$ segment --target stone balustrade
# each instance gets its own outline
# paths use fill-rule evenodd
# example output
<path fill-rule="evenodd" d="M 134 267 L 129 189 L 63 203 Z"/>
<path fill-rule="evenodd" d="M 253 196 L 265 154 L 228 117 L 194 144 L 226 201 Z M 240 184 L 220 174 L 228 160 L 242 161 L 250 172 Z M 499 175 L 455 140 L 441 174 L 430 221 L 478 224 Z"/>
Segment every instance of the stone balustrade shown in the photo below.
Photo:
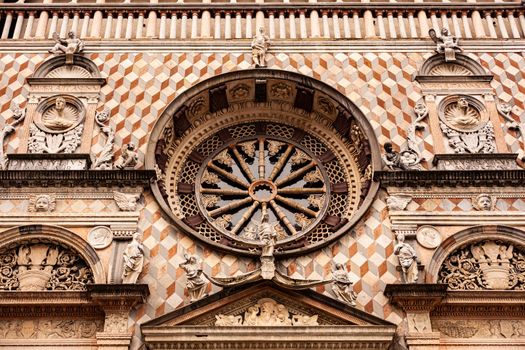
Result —
<path fill-rule="evenodd" d="M 81 3 L 3 4 L 0 8 L 0 40 L 30 40 L 51 39 L 54 31 L 64 38 L 69 30 L 86 39 L 117 40 L 144 39 L 173 40 L 227 40 L 252 38 L 258 27 L 264 26 L 270 38 L 276 40 L 393 39 L 409 39 L 428 38 L 428 29 L 447 27 L 453 35 L 467 39 L 525 39 L 525 9 L 520 3 L 385 3 L 334 2 L 312 3 L 267 3 L 118 3 Z"/>

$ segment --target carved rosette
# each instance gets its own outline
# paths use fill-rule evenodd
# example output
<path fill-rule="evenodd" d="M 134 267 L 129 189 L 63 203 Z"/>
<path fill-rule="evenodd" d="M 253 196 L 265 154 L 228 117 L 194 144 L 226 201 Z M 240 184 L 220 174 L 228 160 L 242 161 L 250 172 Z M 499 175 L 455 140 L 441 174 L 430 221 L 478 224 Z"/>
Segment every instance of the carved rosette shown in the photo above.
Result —
<path fill-rule="evenodd" d="M 94 283 L 92 270 L 82 258 L 76 252 L 55 243 L 39 242 L 32 241 L 14 246 L 7 247 L 0 251 L 0 290 L 40 291 L 45 290 L 85 290 L 87 284 Z"/>
<path fill-rule="evenodd" d="M 525 249 L 520 246 L 516 246 L 511 243 L 500 241 L 487 240 L 463 246 L 451 253 L 443 263 L 439 275 L 438 282 L 448 284 L 450 290 L 478 290 L 485 289 L 508 290 L 525 290 Z"/>

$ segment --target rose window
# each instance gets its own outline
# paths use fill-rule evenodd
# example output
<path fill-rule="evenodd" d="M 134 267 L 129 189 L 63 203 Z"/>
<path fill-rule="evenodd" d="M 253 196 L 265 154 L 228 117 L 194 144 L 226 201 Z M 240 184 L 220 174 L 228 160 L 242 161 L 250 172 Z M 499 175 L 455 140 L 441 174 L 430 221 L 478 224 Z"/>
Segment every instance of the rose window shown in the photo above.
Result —
<path fill-rule="evenodd" d="M 317 224 L 326 211 L 330 189 L 328 176 L 322 164 L 310 150 L 303 146 L 286 139 L 260 135 L 241 139 L 234 143 L 224 145 L 211 155 L 202 165 L 197 177 L 196 188 L 197 200 L 199 208 L 207 220 L 216 230 L 235 238 L 245 240 L 258 240 L 257 226 L 264 214 L 268 214 L 269 222 L 273 222 L 278 241 L 299 235 Z"/>

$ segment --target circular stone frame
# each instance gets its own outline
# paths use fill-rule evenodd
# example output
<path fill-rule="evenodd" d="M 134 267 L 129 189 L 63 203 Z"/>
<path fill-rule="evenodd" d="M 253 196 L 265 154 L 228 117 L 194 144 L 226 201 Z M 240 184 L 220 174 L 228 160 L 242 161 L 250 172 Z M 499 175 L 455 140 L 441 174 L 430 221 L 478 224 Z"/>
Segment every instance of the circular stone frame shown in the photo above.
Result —
<path fill-rule="evenodd" d="M 321 157 L 324 162 L 335 158 L 341 161 L 339 152 L 344 148 L 348 154 L 353 153 L 352 162 L 343 162 L 344 171 L 353 172 L 357 179 L 355 183 L 330 183 L 330 189 L 334 194 L 344 188 L 346 195 L 357 193 L 357 204 L 352 212 L 342 219 L 327 215 L 321 219 L 332 231 L 314 244 L 297 243 L 276 245 L 275 256 L 292 256 L 321 248 L 350 231 L 369 209 L 378 191 L 379 183 L 373 180 L 373 170 L 381 168 L 381 156 L 374 131 L 364 114 L 347 98 L 329 85 L 298 73 L 268 69 L 254 69 L 232 72 L 217 76 L 199 83 L 184 92 L 166 108 L 157 121 L 151 133 L 145 160 L 146 168 L 157 170 L 158 180 L 152 184 L 152 191 L 162 209 L 173 219 L 176 226 L 184 232 L 219 249 L 232 253 L 254 256 L 260 255 L 261 244 L 244 247 L 232 242 L 208 239 L 197 232 L 195 222 L 181 218 L 173 212 L 168 200 L 174 189 L 195 196 L 195 184 L 176 183 L 178 174 L 163 173 L 169 163 L 182 162 L 190 158 L 201 164 L 207 159 L 194 151 L 196 140 L 204 140 L 214 133 L 220 133 L 222 129 L 251 121 L 255 125 L 260 120 L 266 123 L 280 123 L 308 132 L 327 144 L 333 152 Z M 198 214 L 190 218 L 202 223 L 205 219 Z M 240 85 L 244 90 L 242 96 L 234 92 Z M 271 88 L 279 86 L 280 90 Z"/>

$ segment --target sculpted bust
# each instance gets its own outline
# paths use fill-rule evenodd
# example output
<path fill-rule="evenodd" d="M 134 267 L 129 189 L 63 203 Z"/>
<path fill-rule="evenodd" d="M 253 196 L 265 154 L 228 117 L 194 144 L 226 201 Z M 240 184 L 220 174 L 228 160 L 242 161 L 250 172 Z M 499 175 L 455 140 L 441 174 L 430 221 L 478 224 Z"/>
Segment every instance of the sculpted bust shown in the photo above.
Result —
<path fill-rule="evenodd" d="M 480 113 L 472 106 L 471 106 L 466 98 L 462 97 L 457 100 L 456 103 L 449 104 L 445 109 L 444 113 L 446 121 L 454 128 L 462 129 L 466 129 L 466 130 L 474 128 L 480 123 L 481 119 Z"/>
<path fill-rule="evenodd" d="M 76 125 L 78 122 L 79 116 L 79 112 L 75 106 L 71 104 L 67 103 L 65 98 L 60 96 L 56 98 L 54 105 L 45 110 L 41 118 L 41 122 L 43 126 L 55 132 L 60 131 L 65 131 Z"/>

